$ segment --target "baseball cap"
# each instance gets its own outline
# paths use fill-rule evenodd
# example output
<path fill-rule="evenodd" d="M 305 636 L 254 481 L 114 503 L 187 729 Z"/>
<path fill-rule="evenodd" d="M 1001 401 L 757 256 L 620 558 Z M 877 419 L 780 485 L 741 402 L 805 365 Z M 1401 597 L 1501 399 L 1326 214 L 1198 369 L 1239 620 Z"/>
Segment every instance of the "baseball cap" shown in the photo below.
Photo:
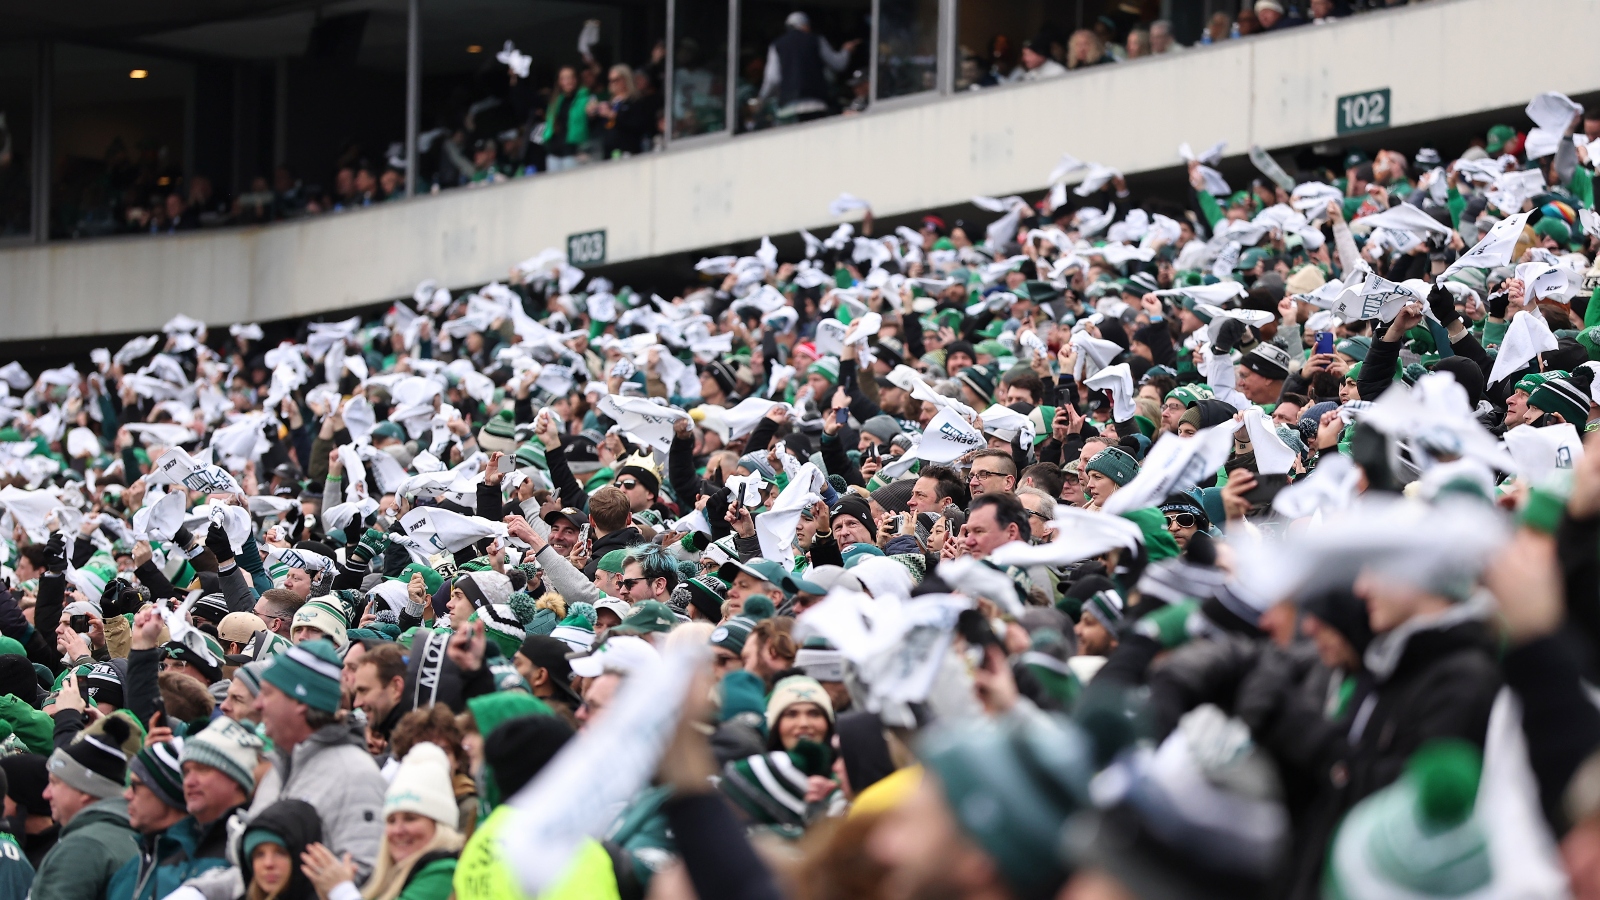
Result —
<path fill-rule="evenodd" d="M 556 520 L 563 519 L 579 529 L 590 521 L 589 516 L 581 510 L 571 507 L 567 507 L 546 513 L 542 518 L 545 523 L 553 525 Z"/>
<path fill-rule="evenodd" d="M 782 587 L 790 573 L 780 564 L 772 560 L 761 558 L 745 562 L 734 558 L 723 565 L 717 575 L 731 585 L 739 570 L 763 581 Z"/>
<path fill-rule="evenodd" d="M 559 639 L 542 635 L 529 635 L 524 640 L 518 651 L 534 665 L 549 671 L 553 685 L 575 703 L 581 703 L 581 699 L 572 688 L 570 682 L 572 671 L 567 655 L 570 651 L 570 647 Z"/>
<path fill-rule="evenodd" d="M 249 641 L 257 631 L 267 630 L 268 626 L 261 618 L 250 612 L 230 612 L 223 617 L 217 628 L 218 638 L 223 641 L 243 643 Z"/>
<path fill-rule="evenodd" d="M 667 633 L 678 624 L 678 619 L 667 605 L 657 600 L 646 600 L 636 605 L 631 613 L 623 620 L 622 624 L 611 629 L 610 634 L 617 635 L 637 635 L 651 633 Z"/>
<path fill-rule="evenodd" d="M 626 675 L 657 660 L 660 656 L 653 647 L 641 638 L 630 636 L 609 637 L 587 656 L 570 659 L 571 671 L 580 677 L 591 678 L 597 677 L 607 672 L 614 672 Z"/>
<path fill-rule="evenodd" d="M 826 588 L 810 580 L 800 570 L 784 574 L 779 584 L 786 594 L 804 593 L 821 596 L 827 592 Z"/>
<path fill-rule="evenodd" d="M 626 620 L 633 611 L 633 607 L 626 601 L 616 597 L 603 596 L 593 604 L 597 612 L 601 610 L 609 610 L 618 616 L 619 620 Z"/>
<path fill-rule="evenodd" d="M 837 588 L 860 592 L 864 588 L 857 577 L 840 566 L 832 565 L 813 566 L 805 572 L 805 579 L 813 585 L 822 589 L 819 593 L 826 593 L 830 590 Z M 813 592 L 802 588 L 807 593 Z"/>

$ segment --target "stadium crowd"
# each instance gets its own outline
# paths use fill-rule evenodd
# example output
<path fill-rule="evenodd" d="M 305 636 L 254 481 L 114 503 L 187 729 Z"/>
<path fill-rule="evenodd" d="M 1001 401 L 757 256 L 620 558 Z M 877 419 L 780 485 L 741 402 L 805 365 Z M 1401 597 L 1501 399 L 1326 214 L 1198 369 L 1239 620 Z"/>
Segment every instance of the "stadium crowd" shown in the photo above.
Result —
<path fill-rule="evenodd" d="M 724 60 L 687 37 L 676 46 L 673 100 L 666 105 L 666 43 L 656 40 L 645 59 L 616 60 L 594 21 L 586 25 L 569 60 L 535 60 L 509 43 L 458 85 L 441 108 L 429 111 L 419 141 L 418 191 L 426 193 L 495 183 L 660 150 L 669 121 L 676 137 L 725 130 L 727 109 Z M 373 146 L 349 142 L 325 172 L 300 173 L 285 164 L 253 177 L 246 189 L 230 194 L 203 172 L 186 176 L 171 148 L 114 139 L 99 160 L 78 160 L 55 190 L 53 233 L 76 238 L 122 233 L 168 234 L 203 228 L 259 224 L 366 207 L 406 197 L 404 142 Z M 811 34 L 809 19 L 799 12 L 769 46 L 740 60 L 737 86 L 740 132 L 868 109 L 869 49 L 863 41 Z M 985 48 L 960 47 L 955 89 L 972 90 L 1066 74 L 1069 70 L 1186 50 L 1166 20 L 1143 21 L 1136 15 L 1116 10 L 1077 31 L 1047 23 L 1031 37 L 996 33 Z M 1378 0 L 1256 0 L 1234 16 L 1219 10 L 1209 18 L 1197 44 L 1206 45 L 1405 4 Z M 885 96 L 927 90 L 925 66 L 901 73 L 892 62 L 881 74 Z M 0 157 L 0 210 L 25 222 L 27 193 L 3 191 L 16 178 L 8 157 Z M 783 78 L 779 51 L 790 59 L 789 78 Z M 879 53 L 898 60 L 887 44 Z"/>
<path fill-rule="evenodd" d="M 80 368 L 0 367 L 4 582 L 0 589 L 0 885 L 32 900 L 396 900 L 552 897 L 826 898 L 1600 897 L 1600 714 L 1591 693 L 1600 646 L 1600 452 L 1590 457 L 1600 339 L 1591 119 L 1562 94 L 1529 102 L 1529 131 L 1498 125 L 1458 156 L 1353 153 L 1344 172 L 1289 173 L 1260 153 L 1263 181 L 1235 192 L 1213 166 L 1225 148 L 1189 149 L 1189 194 L 1135 204 L 1114 169 L 1064 157 L 1043 199 L 974 198 L 995 219 L 875 233 L 870 210 L 782 262 L 774 245 L 699 262 L 702 284 L 664 298 L 591 278 L 551 250 L 513 266 L 509 281 L 459 293 L 428 283 L 378 318 L 313 323 L 274 347 L 248 322 L 216 330 L 183 315 Z M 841 219 L 866 203 L 842 194 L 831 209 Z"/>

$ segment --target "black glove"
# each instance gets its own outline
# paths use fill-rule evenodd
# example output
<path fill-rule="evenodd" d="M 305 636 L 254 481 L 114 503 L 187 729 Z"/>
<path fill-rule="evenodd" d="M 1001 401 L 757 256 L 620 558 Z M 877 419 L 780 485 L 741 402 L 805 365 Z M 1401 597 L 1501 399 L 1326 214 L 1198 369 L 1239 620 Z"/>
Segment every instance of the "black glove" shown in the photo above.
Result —
<path fill-rule="evenodd" d="M 1503 320 L 1506 316 L 1509 305 L 1509 293 L 1502 291 L 1490 295 L 1487 302 L 1490 317 Z"/>
<path fill-rule="evenodd" d="M 234 559 L 235 555 L 228 537 L 220 522 L 212 522 L 205 538 L 205 547 L 212 551 L 220 565 Z"/>
<path fill-rule="evenodd" d="M 1447 328 L 1452 324 L 1460 319 L 1459 313 L 1456 309 L 1454 295 L 1441 284 L 1435 284 L 1428 295 L 1428 304 L 1434 315 L 1443 326 Z"/>
<path fill-rule="evenodd" d="M 1245 335 L 1246 326 L 1242 321 L 1228 316 L 1219 327 L 1213 345 L 1219 353 L 1230 353 L 1234 347 Z"/>
<path fill-rule="evenodd" d="M 52 534 L 46 545 L 45 552 L 45 567 L 47 571 L 59 575 L 64 574 L 68 567 L 65 545 L 65 536 L 60 531 Z"/>

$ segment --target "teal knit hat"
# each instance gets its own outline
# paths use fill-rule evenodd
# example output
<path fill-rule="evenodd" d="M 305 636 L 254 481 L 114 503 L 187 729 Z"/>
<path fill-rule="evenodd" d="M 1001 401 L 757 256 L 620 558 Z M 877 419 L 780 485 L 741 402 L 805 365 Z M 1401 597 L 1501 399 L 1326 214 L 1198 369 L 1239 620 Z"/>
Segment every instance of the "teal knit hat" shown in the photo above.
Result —
<path fill-rule="evenodd" d="M 341 698 L 340 682 L 342 662 L 332 641 L 320 638 L 303 642 L 272 658 L 271 664 L 263 672 L 262 681 L 277 688 L 296 701 L 318 710 L 334 714 L 339 709 Z"/>
<path fill-rule="evenodd" d="M 1085 470 L 1099 472 L 1105 475 L 1120 487 L 1126 485 L 1138 474 L 1139 468 L 1138 462 L 1126 452 L 1116 447 L 1108 447 L 1091 458 L 1085 466 Z"/>
<path fill-rule="evenodd" d="M 802 739 L 790 751 L 776 751 L 726 763 L 719 786 L 723 794 L 758 824 L 801 829 L 805 823 L 808 778 L 813 775 L 827 777 L 829 773 L 829 753 L 821 744 Z"/>
<path fill-rule="evenodd" d="M 1334 838 L 1325 875 L 1323 896 L 1335 900 L 1351 900 L 1368 897 L 1434 897 L 1493 896 L 1494 875 L 1484 826 L 1473 813 L 1481 770 L 1481 755 L 1476 747 L 1454 739 L 1430 742 L 1411 757 L 1400 780 L 1362 801 L 1348 813 Z"/>
<path fill-rule="evenodd" d="M 142 784 L 153 792 L 159 800 L 168 806 L 178 810 L 186 810 L 183 788 L 183 775 L 179 756 L 185 744 L 180 738 L 152 744 L 138 752 L 129 763 L 129 775 L 137 777 Z"/>
<path fill-rule="evenodd" d="M 832 383 L 837 384 L 839 377 L 839 371 L 840 365 L 839 360 L 831 356 L 823 356 L 806 369 L 807 374 L 819 374 L 826 378 Z"/>
<path fill-rule="evenodd" d="M 193 762 L 216 769 L 240 785 L 247 796 L 255 791 L 255 767 L 264 748 L 264 741 L 250 728 L 227 717 L 219 717 L 211 722 L 206 728 L 188 738 L 183 744 L 181 758 L 182 762 Z"/>
<path fill-rule="evenodd" d="M 1124 619 L 1124 603 L 1120 593 L 1113 589 L 1098 591 L 1086 600 L 1083 607 L 1083 612 L 1093 616 L 1107 630 L 1115 631 Z"/>
<path fill-rule="evenodd" d="M 927 771 L 937 778 L 938 786 L 962 831 L 991 858 L 1015 897 L 1053 896 L 1069 874 L 1058 850 L 1062 829 L 1070 816 L 1087 806 L 1087 784 L 1095 769 L 1089 739 L 1072 723 L 1046 716 L 1030 716 L 1002 723 L 964 724 L 935 729 L 922 743 L 919 755 Z"/>

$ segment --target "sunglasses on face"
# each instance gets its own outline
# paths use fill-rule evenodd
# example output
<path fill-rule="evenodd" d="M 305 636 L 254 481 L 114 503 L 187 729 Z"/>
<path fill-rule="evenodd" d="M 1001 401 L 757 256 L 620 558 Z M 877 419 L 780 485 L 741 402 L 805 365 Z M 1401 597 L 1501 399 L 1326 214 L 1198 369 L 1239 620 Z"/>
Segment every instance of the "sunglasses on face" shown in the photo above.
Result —
<path fill-rule="evenodd" d="M 630 590 L 636 585 L 646 582 L 649 579 L 642 577 L 637 577 L 633 578 L 622 578 L 617 581 L 619 587 L 625 590 Z"/>
<path fill-rule="evenodd" d="M 629 490 L 639 486 L 639 482 L 632 480 L 619 480 L 615 482 L 615 486 L 623 490 Z"/>
<path fill-rule="evenodd" d="M 1194 528 L 1197 524 L 1197 517 L 1190 513 L 1177 513 L 1175 514 L 1168 514 L 1165 516 L 1168 528 L 1170 528 L 1175 525 L 1181 528 Z"/>

